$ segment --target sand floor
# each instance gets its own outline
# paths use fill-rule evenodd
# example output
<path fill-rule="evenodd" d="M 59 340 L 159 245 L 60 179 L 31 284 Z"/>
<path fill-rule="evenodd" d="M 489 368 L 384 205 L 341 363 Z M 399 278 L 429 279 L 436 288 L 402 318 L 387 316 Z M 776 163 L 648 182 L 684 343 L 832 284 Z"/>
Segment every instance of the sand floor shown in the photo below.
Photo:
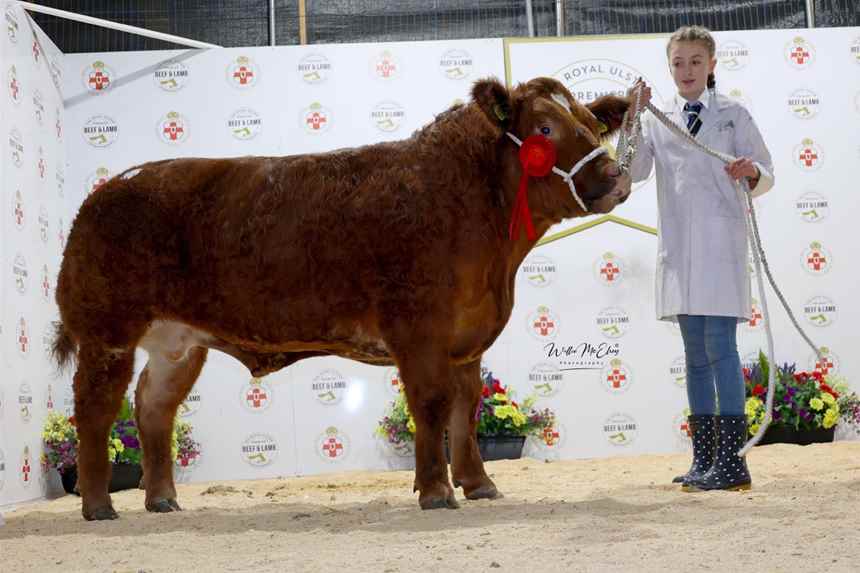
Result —
<path fill-rule="evenodd" d="M 61 571 L 111 572 L 324 571 L 376 572 L 491 571 L 649 571 L 860 572 L 860 442 L 839 442 L 802 447 L 782 444 L 757 447 L 749 456 L 755 486 L 751 492 L 683 493 L 669 481 L 689 464 L 687 454 L 546 463 L 531 459 L 487 463 L 488 471 L 506 498 L 492 501 L 462 501 L 460 510 L 421 511 L 411 490 L 413 472 L 364 472 L 274 480 L 215 482 L 178 486 L 182 513 L 155 515 L 143 510 L 143 491 L 113 493 L 114 506 L 122 513 L 118 521 L 90 523 L 81 519 L 79 498 L 71 496 L 28 504 L 5 514 L 6 525 L 0 528 L 0 569 L 3 573 Z"/>

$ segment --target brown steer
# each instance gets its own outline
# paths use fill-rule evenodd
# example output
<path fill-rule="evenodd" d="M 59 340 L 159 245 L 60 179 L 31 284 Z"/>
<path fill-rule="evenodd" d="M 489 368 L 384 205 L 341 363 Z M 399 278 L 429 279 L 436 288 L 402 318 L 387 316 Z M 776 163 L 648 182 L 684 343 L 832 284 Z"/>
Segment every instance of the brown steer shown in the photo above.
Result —
<path fill-rule="evenodd" d="M 198 377 L 210 348 L 233 355 L 259 377 L 310 356 L 333 355 L 399 368 L 417 428 L 415 488 L 422 508 L 457 507 L 443 449 L 443 431 L 449 430 L 453 482 L 470 500 L 501 495 L 484 470 L 476 442 L 474 415 L 481 391 L 480 360 L 510 318 L 517 269 L 536 242 L 523 235 L 511 241 L 508 230 L 520 178 L 519 148 L 507 132 L 522 140 L 533 134 L 545 134 L 557 148 L 556 166 L 565 172 L 600 145 L 601 135 L 618 128 L 629 102 L 610 95 L 584 107 L 557 81 L 541 77 L 509 90 L 493 79 L 475 83 L 470 104 L 453 106 L 406 140 L 312 155 L 226 159 L 179 159 L 147 163 L 116 176 L 84 201 L 70 231 L 56 289 L 60 315 L 54 349 L 59 365 L 78 358 L 74 380 L 75 414 L 80 442 L 78 468 L 83 517 L 90 520 L 116 518 L 108 492 L 107 435 L 132 378 L 135 347 L 144 348 L 150 356 L 136 390 L 136 416 L 142 443 L 147 510 L 159 512 L 178 510 L 170 456 L 170 435 L 176 411 Z M 589 212 L 607 212 L 628 197 L 631 181 L 603 154 L 586 164 L 572 179 Z M 585 215 L 564 178 L 553 173 L 530 180 L 528 200 L 538 238 L 562 219 Z"/>

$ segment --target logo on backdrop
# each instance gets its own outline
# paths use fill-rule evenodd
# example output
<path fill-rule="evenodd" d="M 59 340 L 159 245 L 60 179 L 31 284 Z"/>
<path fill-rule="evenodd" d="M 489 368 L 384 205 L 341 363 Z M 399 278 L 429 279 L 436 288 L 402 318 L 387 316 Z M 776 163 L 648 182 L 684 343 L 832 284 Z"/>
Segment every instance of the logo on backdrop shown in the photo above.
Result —
<path fill-rule="evenodd" d="M 634 418 L 628 414 L 624 413 L 613 413 L 603 422 L 603 431 L 606 438 L 612 445 L 619 446 L 628 446 L 634 441 L 638 432 L 638 425 Z"/>
<path fill-rule="evenodd" d="M 810 68 L 814 62 L 815 58 L 815 50 L 813 45 L 800 36 L 797 36 L 787 43 L 784 50 L 786 60 L 794 69 L 803 70 Z"/>
<path fill-rule="evenodd" d="M 823 375 L 834 374 L 838 374 L 840 362 L 838 356 L 825 346 L 819 348 L 822 355 L 821 359 L 818 358 L 816 354 L 811 354 L 808 360 L 808 368 L 810 371 L 819 372 Z"/>
<path fill-rule="evenodd" d="M 187 417 L 196 413 L 202 407 L 202 397 L 196 387 L 192 387 L 192 388 L 188 395 L 179 406 L 178 411 L 178 415 L 181 417 Z"/>
<path fill-rule="evenodd" d="M 26 294 L 27 286 L 29 280 L 26 260 L 22 253 L 17 253 L 12 264 L 12 274 L 15 287 L 19 294 Z"/>
<path fill-rule="evenodd" d="M 385 101 L 378 104 L 371 110 L 370 119 L 373 125 L 382 132 L 393 132 L 397 130 L 406 119 L 406 110 L 399 104 L 392 101 Z"/>
<path fill-rule="evenodd" d="M 41 272 L 40 283 L 40 292 L 42 295 L 43 301 L 47 302 L 50 301 L 50 296 L 52 288 L 50 280 L 50 275 L 49 270 L 47 264 L 43 264 Z"/>
<path fill-rule="evenodd" d="M 546 287 L 552 284 L 557 274 L 557 267 L 554 261 L 547 256 L 539 255 L 530 255 L 522 264 L 520 270 L 523 275 L 531 286 L 541 288 Z"/>
<path fill-rule="evenodd" d="M 36 89 L 33 94 L 32 102 L 34 107 L 34 114 L 38 123 L 41 128 L 44 124 L 46 113 L 43 96 L 40 91 Z"/>
<path fill-rule="evenodd" d="M 602 284 L 606 286 L 615 286 L 621 283 L 624 277 L 625 264 L 621 258 L 611 252 L 605 252 L 600 259 L 596 260 L 593 266 L 595 278 Z"/>
<path fill-rule="evenodd" d="M 43 243 L 47 243 L 49 238 L 50 228 L 49 215 L 47 209 L 44 205 L 40 205 L 40 210 L 38 220 L 40 231 L 40 237 Z"/>
<path fill-rule="evenodd" d="M 314 102 L 307 108 L 302 111 L 300 118 L 300 123 L 308 133 L 318 134 L 326 132 L 331 127 L 332 119 L 332 113 L 318 102 Z"/>
<path fill-rule="evenodd" d="M 253 377 L 250 381 L 243 385 L 240 391 L 240 401 L 245 408 L 250 412 L 259 413 L 264 412 L 271 404 L 274 398 L 274 394 L 269 384 L 262 379 Z"/>
<path fill-rule="evenodd" d="M 623 63 L 604 59 L 578 61 L 565 66 L 553 76 L 565 85 L 571 93 L 580 103 L 587 104 L 604 95 L 616 95 L 625 97 L 628 88 L 632 86 L 639 77 L 647 79 L 643 73 Z M 653 87 L 657 102 L 662 99 Z M 648 81 L 649 86 L 655 82 Z"/>
<path fill-rule="evenodd" d="M 166 62 L 153 73 L 153 77 L 154 81 L 158 87 L 168 92 L 175 92 L 180 90 L 189 82 L 189 69 L 182 62 L 174 61 Z"/>
<path fill-rule="evenodd" d="M 333 369 L 327 369 L 318 374 L 312 381 L 311 389 L 318 401 L 326 405 L 334 405 L 339 403 L 343 398 L 347 391 L 349 383 L 347 379 L 337 371 Z"/>
<path fill-rule="evenodd" d="M 750 316 L 749 320 L 745 323 L 745 329 L 749 332 L 758 332 L 763 329 L 764 319 L 760 304 L 755 298 L 752 298 L 751 303 Z"/>
<path fill-rule="evenodd" d="M 251 88 L 259 81 L 259 69 L 249 57 L 245 56 L 240 56 L 228 65 L 227 70 L 227 81 L 235 88 L 243 90 Z"/>
<path fill-rule="evenodd" d="M 17 43 L 19 30 L 19 25 L 15 11 L 14 5 L 9 5 L 5 13 L 5 19 L 7 32 L 10 42 L 14 44 Z"/>
<path fill-rule="evenodd" d="M 13 195 L 12 210 L 12 214 L 15 225 L 18 230 L 23 230 L 26 220 L 24 203 L 23 202 L 23 196 L 20 190 L 16 190 Z"/>
<path fill-rule="evenodd" d="M 107 92 L 112 85 L 113 80 L 115 76 L 113 70 L 102 61 L 96 61 L 83 69 L 82 78 L 84 85 L 89 93 L 94 94 L 99 94 Z"/>
<path fill-rule="evenodd" d="M 111 177 L 110 171 L 104 167 L 99 167 L 87 177 L 84 188 L 87 195 L 92 194 L 108 181 Z"/>
<path fill-rule="evenodd" d="M 242 108 L 235 111 L 230 117 L 227 122 L 227 126 L 232 136 L 239 140 L 249 140 L 254 138 L 262 131 L 263 123 L 261 116 L 255 111 L 249 108 Z"/>
<path fill-rule="evenodd" d="M 50 413 L 54 411 L 55 407 L 54 393 L 52 384 L 48 384 L 44 396 L 44 404 L 47 412 Z"/>
<path fill-rule="evenodd" d="M 818 241 L 813 241 L 808 248 L 804 250 L 801 256 L 801 263 L 806 271 L 812 275 L 819 276 L 826 274 L 830 269 L 832 265 L 832 257 L 829 251 Z"/>
<path fill-rule="evenodd" d="M 41 339 L 43 354 L 44 357 L 50 356 L 55 331 L 53 323 L 54 322 L 48 321 L 43 329 Z M 47 270 L 47 267 L 44 268 Z"/>
<path fill-rule="evenodd" d="M 850 45 L 849 50 L 851 59 L 856 63 L 860 65 L 860 36 L 856 37 Z"/>
<path fill-rule="evenodd" d="M 596 325 L 604 336 L 610 339 L 614 339 L 622 337 L 628 330 L 630 326 L 630 316 L 623 309 L 615 307 L 609 307 L 601 310 L 596 318 Z"/>
<path fill-rule="evenodd" d="M 730 40 L 718 46 L 715 53 L 715 56 L 721 68 L 727 71 L 736 71 L 744 68 L 749 63 L 750 57 L 750 50 L 742 43 L 734 40 Z"/>
<path fill-rule="evenodd" d="M 471 75 L 473 66 L 473 60 L 471 55 L 467 51 L 460 49 L 452 49 L 445 52 L 440 58 L 439 67 L 441 73 L 447 78 L 453 80 L 462 80 L 467 78 Z"/>
<path fill-rule="evenodd" d="M 399 76 L 402 71 L 399 60 L 390 51 L 386 50 L 376 56 L 371 62 L 371 76 L 385 80 L 390 80 Z"/>
<path fill-rule="evenodd" d="M 804 138 L 799 145 L 795 146 L 793 150 L 793 162 L 803 171 L 809 172 L 817 170 L 820 167 L 823 160 L 823 155 L 820 147 L 810 138 Z"/>
<path fill-rule="evenodd" d="M 557 335 L 560 327 L 558 319 L 552 311 L 546 306 L 541 305 L 527 317 L 526 327 L 529 333 L 538 340 L 545 341 L 554 339 Z"/>
<path fill-rule="evenodd" d="M 173 145 L 178 145 L 183 143 L 190 137 L 190 131 L 187 119 L 177 112 L 171 111 L 160 119 L 157 128 L 158 135 L 163 142 Z"/>
<path fill-rule="evenodd" d="M 348 436 L 336 427 L 330 426 L 317 438 L 316 443 L 317 452 L 323 460 L 330 462 L 340 462 L 348 456 L 350 447 L 350 442 Z"/>
<path fill-rule="evenodd" d="M 332 74 L 332 66 L 328 59 L 322 54 L 309 54 L 300 60 L 297 66 L 297 71 L 304 82 L 311 84 L 316 84 L 324 82 Z"/>
<path fill-rule="evenodd" d="M 95 147 L 101 148 L 109 146 L 118 139 L 119 131 L 119 125 L 111 118 L 104 115 L 97 115 L 88 119 L 83 128 L 82 133 L 84 138 L 87 143 Z"/>
<path fill-rule="evenodd" d="M 23 422 L 29 422 L 34 414 L 33 410 L 34 406 L 32 390 L 30 386 L 27 382 L 22 382 L 19 387 L 18 396 L 18 408 L 20 416 Z"/>
<path fill-rule="evenodd" d="M 732 100 L 742 105 L 746 108 L 751 111 L 752 109 L 752 101 L 749 95 L 742 90 L 743 89 L 737 87 L 733 87 L 726 91 L 726 95 Z"/>
<path fill-rule="evenodd" d="M 811 119 L 818 113 L 821 101 L 818 95 L 812 91 L 807 89 L 798 89 L 788 96 L 788 106 L 794 116 L 800 119 Z"/>
<path fill-rule="evenodd" d="M 34 63 L 37 65 L 40 63 L 42 54 L 41 48 L 35 35 L 32 46 L 32 54 L 34 59 Z"/>
<path fill-rule="evenodd" d="M 58 141 L 62 140 L 63 133 L 62 120 L 62 113 L 59 107 L 55 109 L 55 128 L 56 136 Z"/>
<path fill-rule="evenodd" d="M 672 421 L 674 432 L 679 445 L 683 448 L 688 449 L 691 445 L 691 437 L 689 424 L 687 419 L 689 414 L 688 409 L 687 409 L 674 417 Z"/>
<path fill-rule="evenodd" d="M 19 355 L 25 358 L 29 356 L 31 344 L 30 333 L 30 329 L 26 320 L 23 316 L 19 316 L 16 322 L 16 336 L 15 343 Z"/>
<path fill-rule="evenodd" d="M 46 175 L 47 167 L 44 157 L 44 152 L 43 148 L 39 145 L 37 152 L 38 158 L 36 164 L 37 172 L 40 179 L 44 180 Z"/>
<path fill-rule="evenodd" d="M 824 327 L 829 326 L 835 322 L 838 310 L 836 305 L 830 298 L 823 296 L 815 296 L 805 303 L 803 310 L 808 322 L 815 326 Z"/>
<path fill-rule="evenodd" d="M 807 191 L 797 199 L 795 203 L 797 213 L 802 220 L 808 223 L 816 223 L 825 220 L 830 212 L 829 202 L 825 197 L 814 191 Z"/>
<path fill-rule="evenodd" d="M 402 386 L 402 381 L 400 377 L 398 368 L 394 367 L 390 367 L 385 370 L 383 378 L 386 387 L 391 394 L 398 395 Z"/>
<path fill-rule="evenodd" d="M 58 240 L 62 250 L 65 246 L 65 236 L 63 220 L 62 218 L 59 218 L 58 223 Z"/>
<path fill-rule="evenodd" d="M 628 390 L 633 381 L 633 374 L 629 366 L 624 363 L 620 358 L 613 358 L 603 369 L 601 373 L 601 383 L 604 389 L 614 394 L 620 394 Z"/>
<path fill-rule="evenodd" d="M 537 444 L 545 451 L 557 451 L 563 446 L 566 441 L 567 434 L 564 425 L 556 421 L 551 427 L 545 428 L 541 434 L 537 437 Z"/>
<path fill-rule="evenodd" d="M 36 477 L 32 474 L 36 470 L 35 461 L 32 456 L 29 445 L 25 445 L 21 456 L 21 460 L 19 468 L 19 476 L 22 486 L 27 490 L 30 486 Z"/>
<path fill-rule="evenodd" d="M 14 104 L 19 104 L 22 99 L 22 89 L 18 79 L 16 67 L 12 64 L 8 72 L 7 84 L 9 96 Z"/>
<path fill-rule="evenodd" d="M 255 433 L 246 438 L 241 447 L 242 457 L 248 464 L 254 467 L 263 467 L 269 465 L 277 459 L 279 451 L 279 445 L 273 437 L 267 434 L 259 433 Z"/>
<path fill-rule="evenodd" d="M 21 167 L 23 163 L 24 150 L 23 139 L 20 131 L 16 128 L 12 128 L 9 138 L 10 154 L 13 164 L 17 167 Z"/>
<path fill-rule="evenodd" d="M 607 359 L 618 356 L 621 352 L 619 343 L 602 342 L 595 344 L 584 342 L 573 345 L 558 345 L 554 342 L 550 342 L 543 347 L 548 359 L 557 359 L 561 371 L 574 370 L 588 370 L 601 369 L 605 367 Z"/>
<path fill-rule="evenodd" d="M 58 196 L 63 199 L 64 195 L 65 174 L 61 166 L 58 164 L 56 167 L 55 175 L 55 179 L 57 187 Z"/>
<path fill-rule="evenodd" d="M 676 357 L 672 362 L 669 368 L 669 375 L 674 385 L 680 388 L 686 388 L 686 363 L 685 356 L 683 356 Z"/>
<path fill-rule="evenodd" d="M 528 378 L 533 390 L 534 394 L 542 398 L 548 398 L 556 395 L 560 392 L 563 380 L 563 375 L 558 366 L 545 362 L 534 365 L 529 372 Z"/>

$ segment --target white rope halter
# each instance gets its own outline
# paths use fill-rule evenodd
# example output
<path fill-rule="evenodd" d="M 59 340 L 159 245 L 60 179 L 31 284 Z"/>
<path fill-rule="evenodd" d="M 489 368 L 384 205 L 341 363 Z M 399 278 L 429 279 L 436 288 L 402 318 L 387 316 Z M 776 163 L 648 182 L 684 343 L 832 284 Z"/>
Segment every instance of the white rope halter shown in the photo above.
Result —
<path fill-rule="evenodd" d="M 608 152 L 606 148 L 602 147 L 597 147 L 581 159 L 573 166 L 568 173 L 555 166 L 552 167 L 552 171 L 561 177 L 567 183 L 574 198 L 582 209 L 587 213 L 589 211 L 584 202 L 579 196 L 574 183 L 573 178 L 588 162 L 603 154 Z M 509 131 L 507 134 L 517 145 L 521 147 L 523 142 Z"/>

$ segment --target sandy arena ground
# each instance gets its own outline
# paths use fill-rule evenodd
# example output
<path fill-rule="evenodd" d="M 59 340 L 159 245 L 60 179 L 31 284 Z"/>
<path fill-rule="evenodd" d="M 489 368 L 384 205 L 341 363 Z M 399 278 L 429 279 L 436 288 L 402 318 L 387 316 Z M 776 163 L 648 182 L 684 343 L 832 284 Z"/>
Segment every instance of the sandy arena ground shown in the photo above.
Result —
<path fill-rule="evenodd" d="M 88 524 L 81 519 L 79 498 L 71 496 L 30 504 L 5 514 L 6 525 L 0 528 L 0 570 L 4 573 L 62 571 L 110 572 L 329 571 L 369 572 L 562 571 L 674 571 L 835 572 L 860 571 L 860 441 L 808 446 L 777 445 L 758 447 L 749 455 L 755 488 L 750 492 L 684 493 L 669 483 L 673 475 L 687 468 L 688 455 L 647 456 L 548 463 L 530 459 L 487 463 L 488 470 L 506 497 L 497 501 L 462 502 L 459 510 L 421 511 L 411 490 L 412 472 L 367 472 L 275 480 L 220 482 L 179 486 L 182 513 L 155 515 L 144 512 L 142 491 L 126 491 L 112 495 L 121 520 Z"/>

